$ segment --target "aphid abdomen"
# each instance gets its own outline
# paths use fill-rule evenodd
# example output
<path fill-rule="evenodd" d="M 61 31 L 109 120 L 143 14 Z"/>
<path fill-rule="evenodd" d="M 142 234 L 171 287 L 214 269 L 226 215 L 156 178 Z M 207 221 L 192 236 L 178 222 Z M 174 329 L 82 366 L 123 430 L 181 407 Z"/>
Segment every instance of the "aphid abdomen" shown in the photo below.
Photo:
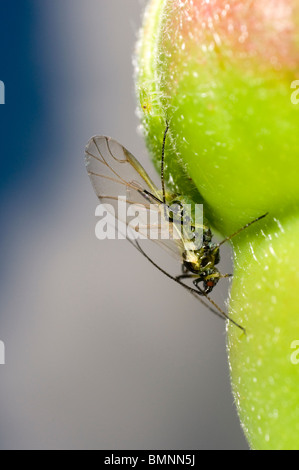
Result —
<path fill-rule="evenodd" d="M 204 249 L 203 247 L 198 250 L 185 250 L 183 253 L 183 263 L 186 269 L 192 273 L 194 274 L 198 274 L 199 275 L 202 269 L 202 261 L 204 254 Z"/>

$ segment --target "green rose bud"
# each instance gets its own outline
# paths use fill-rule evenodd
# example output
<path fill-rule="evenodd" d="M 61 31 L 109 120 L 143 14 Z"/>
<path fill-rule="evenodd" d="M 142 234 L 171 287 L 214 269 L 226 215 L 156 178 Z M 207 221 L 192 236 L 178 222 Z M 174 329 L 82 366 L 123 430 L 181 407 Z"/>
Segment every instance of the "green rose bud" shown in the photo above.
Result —
<path fill-rule="evenodd" d="M 233 390 L 244 431 L 252 447 L 258 449 L 299 449 L 299 366 L 296 362 L 296 343 L 299 339 L 299 307 L 298 303 L 299 279 L 299 187 L 298 183 L 299 167 L 299 0 L 233 0 L 224 2 L 219 0 L 151 0 L 147 9 L 138 48 L 136 81 L 140 115 L 148 147 L 159 169 L 162 139 L 167 120 L 170 125 L 165 157 L 167 186 L 174 190 L 204 204 L 205 215 L 213 227 L 224 236 L 228 236 L 253 219 L 267 212 L 268 216 L 234 238 L 234 275 L 229 313 L 233 319 L 246 328 L 246 336 L 231 324 L 228 329 L 228 348 Z"/>

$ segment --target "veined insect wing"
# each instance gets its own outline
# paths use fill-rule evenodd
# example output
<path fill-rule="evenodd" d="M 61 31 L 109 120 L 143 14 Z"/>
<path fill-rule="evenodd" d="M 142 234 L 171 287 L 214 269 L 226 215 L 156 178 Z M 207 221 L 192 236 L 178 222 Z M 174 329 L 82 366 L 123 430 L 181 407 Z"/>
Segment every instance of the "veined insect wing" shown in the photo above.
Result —
<path fill-rule="evenodd" d="M 91 138 L 86 147 L 85 152 L 86 167 L 97 195 L 101 200 L 109 200 L 113 201 L 116 196 L 127 196 L 131 194 L 134 198 L 134 202 L 146 202 L 140 191 L 146 190 L 150 193 L 157 195 L 158 191 L 143 168 L 131 153 L 124 147 L 116 141 L 106 136 L 96 136 Z"/>
<path fill-rule="evenodd" d="M 106 136 L 96 136 L 91 138 L 86 147 L 85 153 L 86 167 L 96 194 L 102 203 L 109 204 L 114 216 L 129 226 L 126 211 L 119 211 L 119 197 L 125 199 L 126 206 L 132 206 L 139 210 L 137 220 L 138 232 L 143 238 L 155 241 L 161 248 L 165 249 L 182 263 L 182 256 L 185 240 L 179 236 L 171 239 L 169 231 L 174 230 L 174 224 L 170 223 L 167 217 L 160 217 L 157 223 L 153 225 L 149 217 L 152 210 L 161 215 L 165 214 L 165 208 L 162 203 L 161 192 L 156 187 L 136 158 L 124 147 L 116 141 Z M 172 275 L 152 260 L 142 248 L 138 240 L 130 242 L 162 272 L 182 286 L 194 295 L 210 310 L 215 314 L 229 319 L 226 313 L 220 309 L 214 301 L 205 295 L 206 299 L 212 306 L 208 305 L 203 299 L 198 297 L 199 292 L 195 289 L 187 286 Z M 168 230 L 168 238 L 164 239 L 161 235 L 165 229 Z M 152 236 L 155 231 L 157 236 Z M 243 328 L 236 324 L 239 328 Z"/>
<path fill-rule="evenodd" d="M 159 191 L 137 159 L 123 146 L 116 141 L 106 136 L 95 136 L 90 139 L 85 150 L 86 167 L 96 194 L 105 207 L 112 212 L 118 220 L 136 229 L 140 238 L 149 238 L 172 254 L 177 259 L 181 260 L 180 240 L 172 240 L 172 225 L 164 218 L 161 200 L 161 191 Z"/>

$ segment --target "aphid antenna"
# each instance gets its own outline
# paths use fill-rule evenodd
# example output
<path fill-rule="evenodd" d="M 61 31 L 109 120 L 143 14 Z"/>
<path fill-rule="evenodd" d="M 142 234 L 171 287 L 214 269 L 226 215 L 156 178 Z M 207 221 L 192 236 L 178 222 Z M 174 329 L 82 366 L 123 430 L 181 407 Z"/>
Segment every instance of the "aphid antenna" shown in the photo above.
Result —
<path fill-rule="evenodd" d="M 219 247 L 236 236 L 244 230 L 253 224 L 257 222 L 262 219 L 268 215 L 268 212 L 259 217 L 246 224 L 246 225 L 242 227 L 231 235 L 227 237 L 219 243 L 216 245 Z"/>
<path fill-rule="evenodd" d="M 166 194 L 165 190 L 164 171 L 164 164 L 165 150 L 165 146 L 167 133 L 169 129 L 169 123 L 167 119 L 166 121 L 166 126 L 163 137 L 162 149 L 161 158 L 161 180 L 162 188 L 163 200 L 163 204 L 166 204 Z"/>

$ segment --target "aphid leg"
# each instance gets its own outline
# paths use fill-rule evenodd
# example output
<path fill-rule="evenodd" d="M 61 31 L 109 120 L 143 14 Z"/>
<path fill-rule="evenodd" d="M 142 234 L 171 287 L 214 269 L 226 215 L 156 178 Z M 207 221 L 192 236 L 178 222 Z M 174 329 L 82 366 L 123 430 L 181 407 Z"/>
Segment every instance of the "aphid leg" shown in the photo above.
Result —
<path fill-rule="evenodd" d="M 194 280 L 193 284 L 195 285 L 199 292 L 199 294 L 204 296 L 206 295 L 203 289 L 200 288 L 198 284 L 200 283 L 198 282 L 202 282 L 201 281 L 199 277 L 198 279 Z"/>
<path fill-rule="evenodd" d="M 181 268 L 181 274 L 185 274 L 189 273 L 189 272 L 184 263 L 182 263 Z"/>
<path fill-rule="evenodd" d="M 189 279 L 197 277 L 197 275 L 195 274 L 187 273 L 183 273 L 183 274 L 176 276 L 177 281 L 178 280 L 185 279 Z"/>
<path fill-rule="evenodd" d="M 168 277 L 180 285 L 199 300 L 205 307 L 217 316 L 221 318 L 227 318 L 227 316 L 213 300 L 208 298 L 207 299 L 215 308 L 215 309 L 206 303 L 205 303 L 203 299 L 199 297 L 199 293 L 198 290 L 188 286 L 179 280 L 178 280 L 169 273 L 163 269 L 152 260 L 145 252 L 141 247 L 137 239 L 133 242 L 128 237 L 128 240 L 147 260 L 161 272 Z M 244 328 L 240 327 L 242 330 Z"/>
<path fill-rule="evenodd" d="M 233 324 L 240 329 L 246 334 L 245 328 L 240 325 L 236 322 L 226 313 L 207 295 L 199 288 L 195 289 L 186 285 L 182 281 L 178 280 L 154 262 L 144 251 L 141 247 L 137 239 L 136 239 L 134 243 L 128 238 L 128 240 L 147 260 L 161 272 L 168 277 L 180 285 L 190 293 L 196 297 L 205 307 L 217 316 L 223 319 L 227 319 Z M 214 308 L 210 306 L 203 301 L 202 297 L 203 295 L 206 299 Z"/>
<path fill-rule="evenodd" d="M 204 292 L 198 285 L 196 285 L 199 295 L 203 296 L 213 305 L 214 305 L 224 318 L 228 320 L 233 324 L 243 331 L 246 335 L 246 329 L 235 321 L 226 313 Z"/>
<path fill-rule="evenodd" d="M 197 290 L 198 289 L 200 295 L 205 295 L 209 292 L 205 292 L 205 290 L 204 290 L 199 287 L 199 283 L 204 281 L 203 280 L 203 279 L 197 276 L 195 280 L 194 279 L 193 283 Z"/>

